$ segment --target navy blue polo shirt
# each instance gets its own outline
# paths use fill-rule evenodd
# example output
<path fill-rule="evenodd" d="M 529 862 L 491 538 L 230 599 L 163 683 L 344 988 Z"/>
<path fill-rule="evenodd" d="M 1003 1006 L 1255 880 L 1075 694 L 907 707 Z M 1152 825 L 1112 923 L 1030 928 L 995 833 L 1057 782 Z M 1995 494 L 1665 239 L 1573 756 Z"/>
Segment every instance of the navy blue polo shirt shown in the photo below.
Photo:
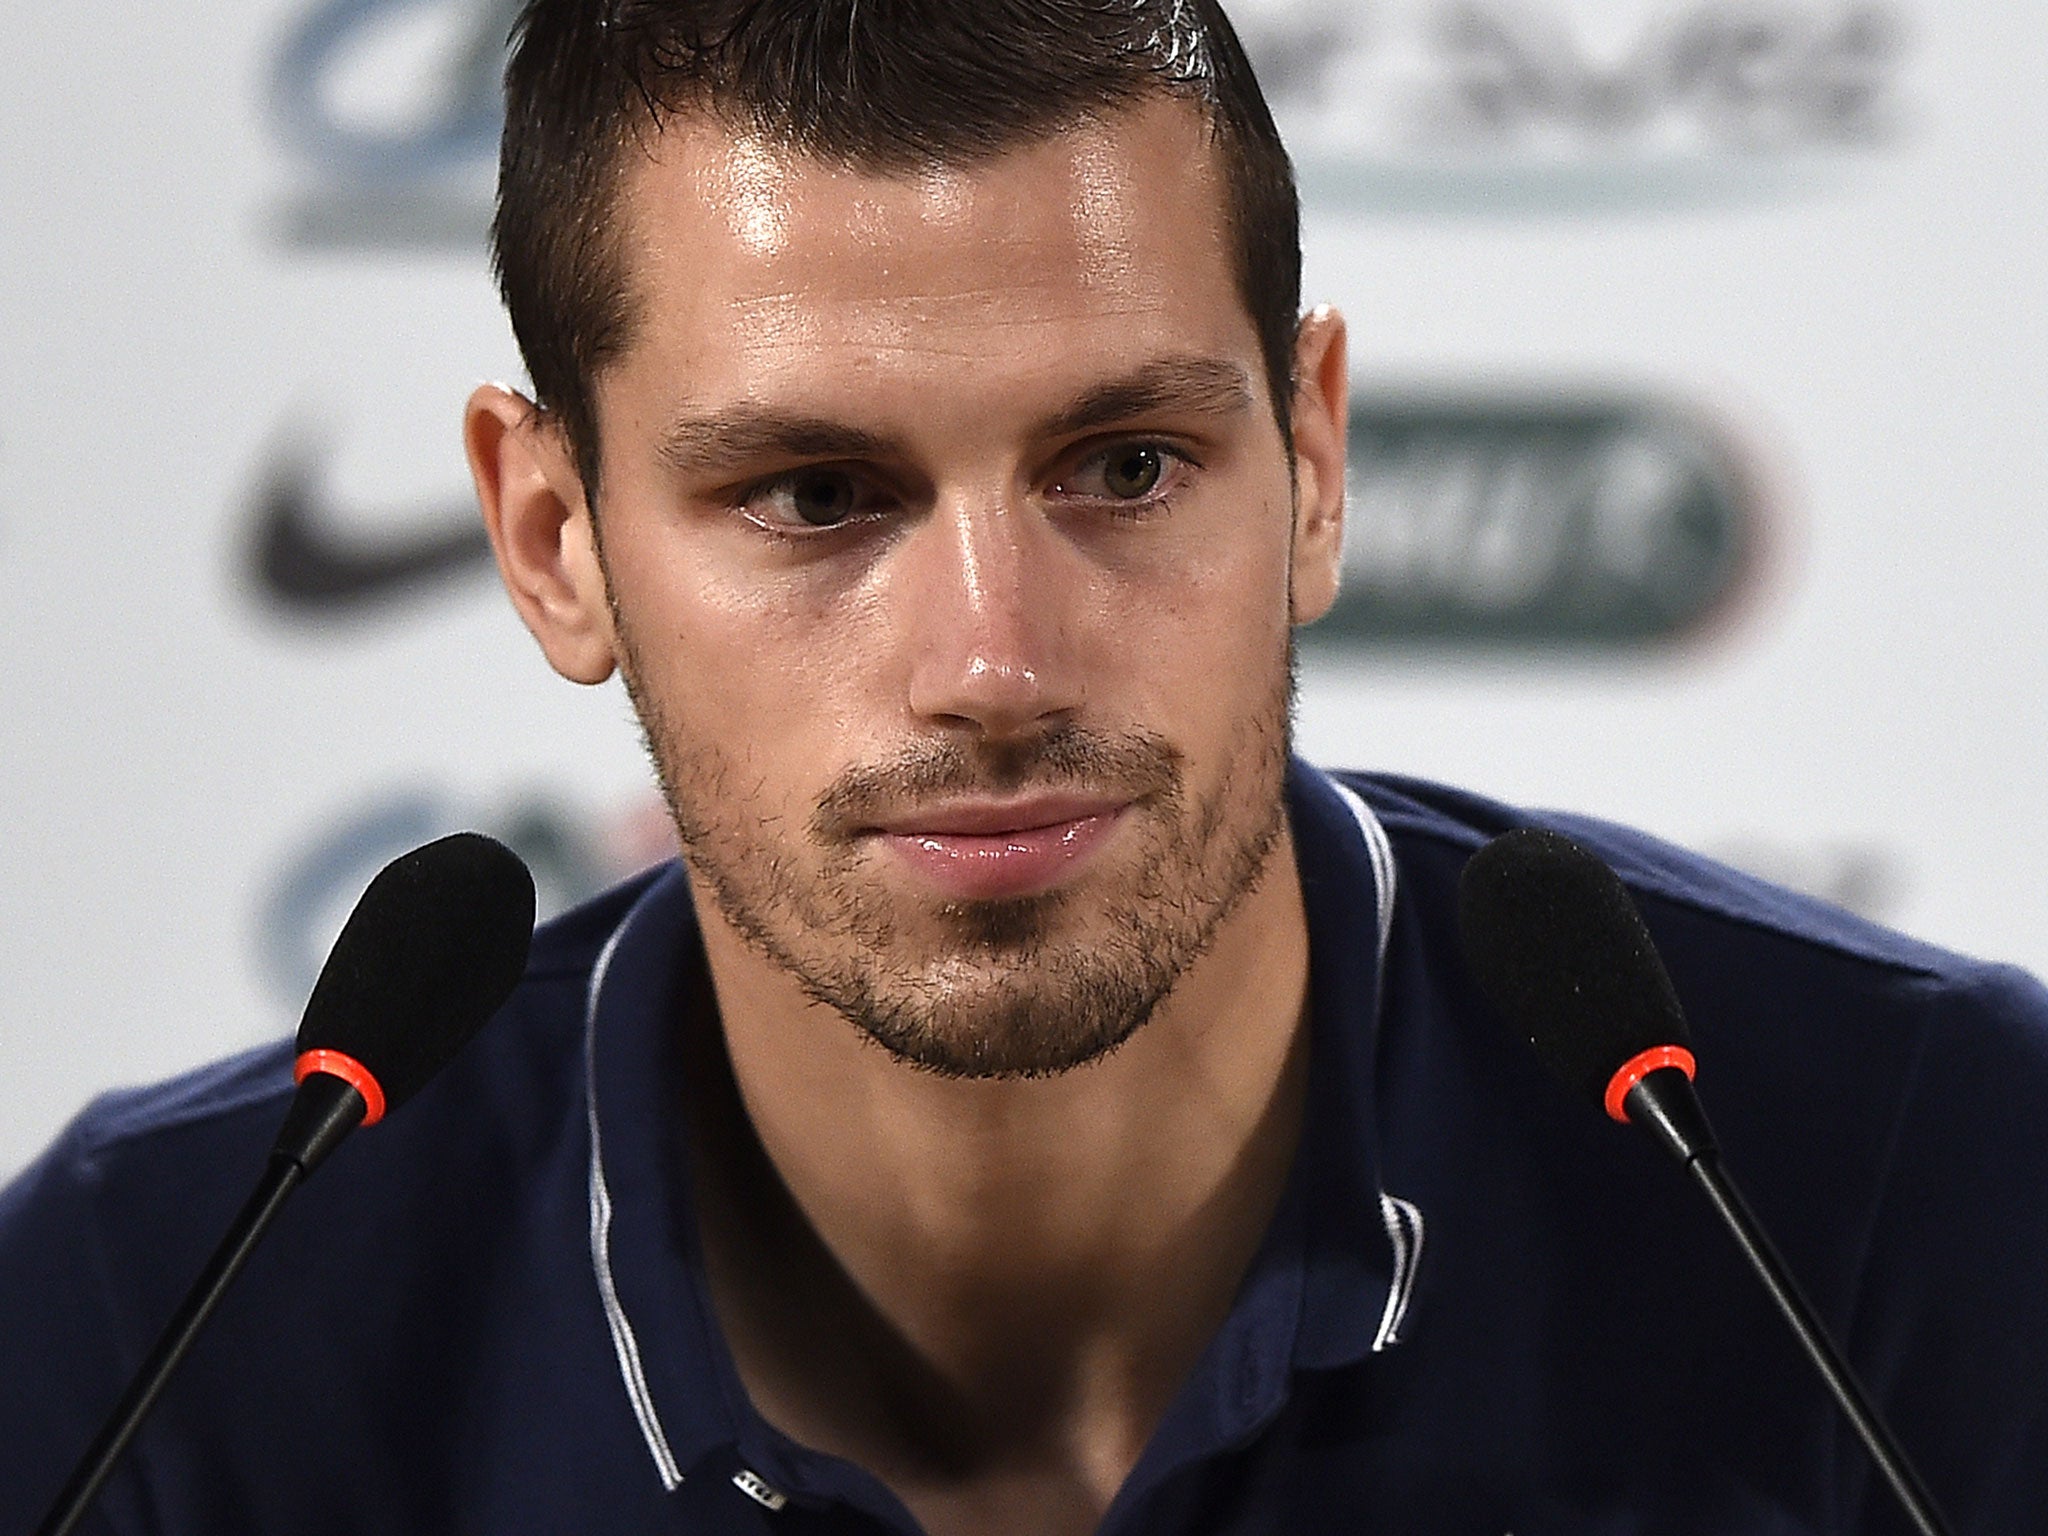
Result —
<path fill-rule="evenodd" d="M 1288 792 L 1312 944 L 1309 1109 L 1290 1181 L 1237 1299 L 1104 1520 L 1105 1533 L 1893 1532 L 1907 1529 L 1763 1295 L 1680 1173 L 1633 1134 L 1562 1094 L 1471 990 L 1454 927 L 1456 874 L 1473 848 L 1511 825 L 1556 825 L 1609 858 L 1636 892 L 1693 1020 L 1703 1093 L 1731 1167 L 1962 1531 L 2048 1529 L 2048 998 L 2023 975 L 1941 953 L 1610 825 L 1521 813 L 1432 785 L 1321 773 L 1297 762 Z M 87 1529 L 127 1532 L 907 1532 L 916 1527 L 892 1493 L 862 1469 L 791 1442 L 752 1410 L 706 1298 L 679 1109 L 679 1017 L 713 1005 L 685 882 L 670 866 L 542 928 L 527 978 L 502 1015 L 413 1105 L 343 1148 L 295 1200 L 145 1427 Z M 290 1093 L 282 1044 L 156 1088 L 102 1098 L 0 1200 L 0 1531 L 29 1528 L 253 1182 Z"/>

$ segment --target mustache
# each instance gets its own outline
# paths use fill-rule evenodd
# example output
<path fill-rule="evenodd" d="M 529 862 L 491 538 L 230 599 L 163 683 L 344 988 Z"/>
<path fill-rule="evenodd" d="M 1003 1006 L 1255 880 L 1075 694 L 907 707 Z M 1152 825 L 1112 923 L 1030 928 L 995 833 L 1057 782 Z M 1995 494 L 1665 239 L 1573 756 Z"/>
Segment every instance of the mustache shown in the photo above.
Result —
<path fill-rule="evenodd" d="M 850 842 L 861 830 L 937 798 L 1018 793 L 1025 790 L 1103 793 L 1130 800 L 1172 800 L 1179 796 L 1184 775 L 1184 755 L 1163 737 L 1142 731 L 1107 733 L 1066 725 L 1023 740 L 998 742 L 931 741 L 914 745 L 885 762 L 852 766 L 838 777 L 819 798 L 809 823 L 812 835 L 825 844 Z"/>

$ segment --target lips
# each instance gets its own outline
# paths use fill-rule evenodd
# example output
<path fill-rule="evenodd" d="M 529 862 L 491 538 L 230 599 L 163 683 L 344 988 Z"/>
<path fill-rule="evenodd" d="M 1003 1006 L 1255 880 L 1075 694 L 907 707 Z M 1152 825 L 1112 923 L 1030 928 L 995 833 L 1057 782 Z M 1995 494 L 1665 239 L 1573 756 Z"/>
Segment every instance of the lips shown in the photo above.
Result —
<path fill-rule="evenodd" d="M 1107 839 L 1128 808 L 1125 803 L 1090 797 L 1060 796 L 1005 803 L 964 803 L 917 809 L 872 831 L 885 852 L 945 899 L 960 901 L 1014 898 L 1042 893 L 1071 877 Z"/>

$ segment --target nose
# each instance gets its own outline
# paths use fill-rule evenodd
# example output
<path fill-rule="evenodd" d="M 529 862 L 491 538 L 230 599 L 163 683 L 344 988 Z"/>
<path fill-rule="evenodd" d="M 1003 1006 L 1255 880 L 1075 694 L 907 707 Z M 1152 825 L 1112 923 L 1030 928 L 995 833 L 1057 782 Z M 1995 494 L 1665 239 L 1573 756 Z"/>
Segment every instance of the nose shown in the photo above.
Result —
<path fill-rule="evenodd" d="M 911 648 L 908 706 L 919 719 L 997 739 L 1019 737 L 1058 723 L 1079 707 L 1086 689 L 1074 659 L 1075 625 L 1087 580 L 1056 530 L 1024 500 L 985 494 L 943 500 L 904 548 L 898 595 Z"/>

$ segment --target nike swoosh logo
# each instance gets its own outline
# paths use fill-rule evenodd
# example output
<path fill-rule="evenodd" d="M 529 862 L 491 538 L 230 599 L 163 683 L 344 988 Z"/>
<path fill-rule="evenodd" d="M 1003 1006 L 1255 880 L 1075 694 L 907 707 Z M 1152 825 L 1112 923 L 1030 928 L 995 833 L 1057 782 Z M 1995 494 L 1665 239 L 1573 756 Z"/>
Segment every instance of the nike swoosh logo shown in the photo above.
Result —
<path fill-rule="evenodd" d="M 321 493 L 313 454 L 293 449 L 275 459 L 256 497 L 247 566 L 257 590 L 286 612 L 305 617 L 327 617 L 373 606 L 470 570 L 487 568 L 492 561 L 488 539 L 473 507 L 452 508 L 430 519 L 406 518 L 414 526 L 385 533 L 343 532 L 344 523 Z"/>

